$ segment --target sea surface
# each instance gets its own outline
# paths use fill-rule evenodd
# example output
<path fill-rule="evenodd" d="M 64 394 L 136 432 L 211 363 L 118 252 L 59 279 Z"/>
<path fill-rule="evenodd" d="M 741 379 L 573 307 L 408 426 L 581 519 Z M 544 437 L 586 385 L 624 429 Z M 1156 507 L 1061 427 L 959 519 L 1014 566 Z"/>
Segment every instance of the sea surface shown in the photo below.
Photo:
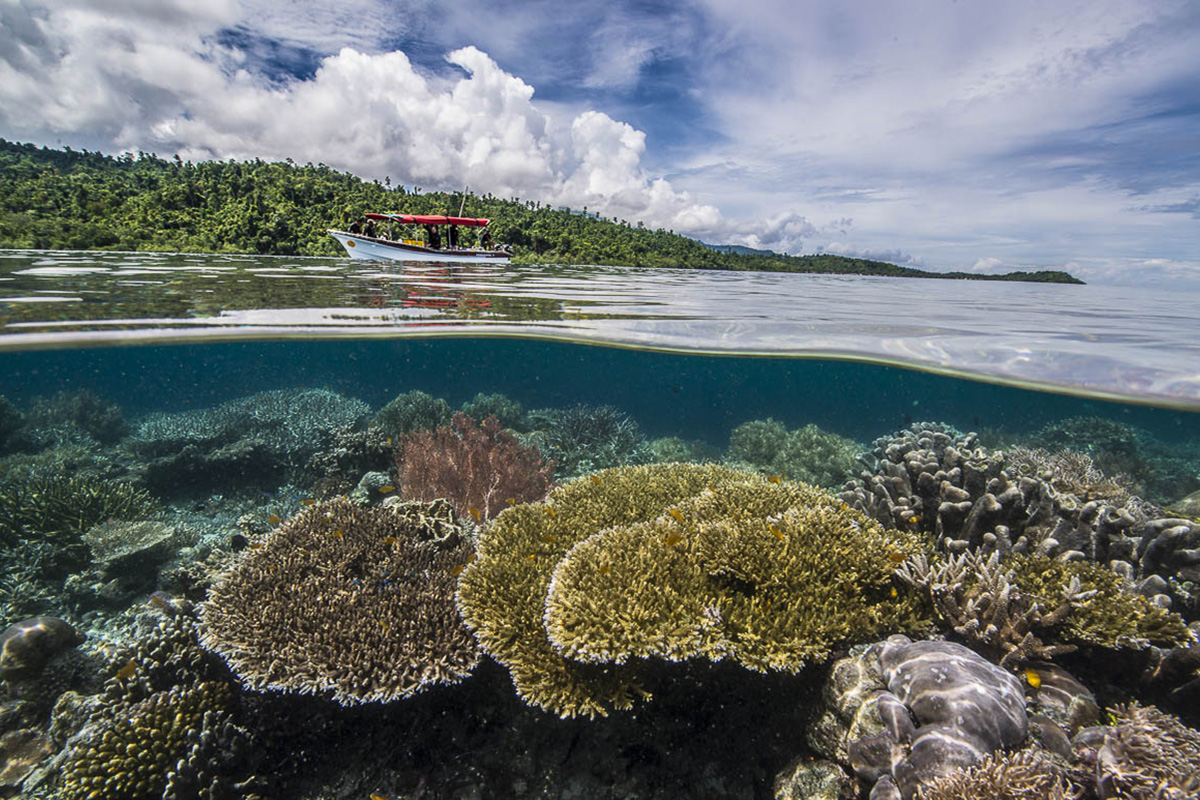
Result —
<path fill-rule="evenodd" d="M 556 456 L 560 483 L 616 466 L 664 459 L 734 464 L 779 481 L 803 477 L 837 493 L 876 463 L 871 448 L 907 430 L 943 430 L 997 453 L 1016 447 L 1076 452 L 1166 514 L 1200 488 L 1200 324 L 1194 295 L 1153 288 L 596 267 L 411 264 L 228 255 L 0 251 L 0 495 L 72 476 L 133 487 L 148 495 L 146 519 L 173 526 L 175 550 L 157 552 L 124 576 L 71 521 L 39 534 L 35 522 L 0 518 L 0 628 L 37 615 L 59 617 L 87 634 L 87 643 L 62 653 L 57 694 L 47 700 L 43 687 L 14 690 L 0 731 L 28 730 L 45 740 L 45 753 L 23 789 L 31 797 L 84 797 L 63 786 L 82 745 L 113 714 L 55 710 L 63 686 L 95 698 L 121 669 L 143 669 L 148 614 L 192 613 L 235 551 L 259 545 L 311 504 L 355 490 L 372 503 L 404 492 L 396 454 L 416 431 L 396 408 L 434 408 L 431 426 L 448 423 L 450 412 L 502 409 L 517 438 Z M 751 673 L 721 665 L 665 689 L 661 709 L 607 717 L 605 722 L 566 721 L 517 699 L 501 659 L 486 660 L 467 683 L 339 718 L 333 704 L 305 709 L 279 729 L 251 731 L 289 755 L 273 765 L 215 761 L 199 775 L 253 783 L 218 797 L 779 797 L 779 773 L 807 751 L 801 707 L 814 702 L 822 677 Z M 826 469 L 799 456 L 757 455 L 750 431 L 821 444 L 851 461 Z M 593 442 L 591 452 L 573 452 L 554 435 L 567 418 L 608 424 L 629 446 Z M 276 441 L 208 434 L 238 409 L 268 409 Z M 243 728 L 264 717 L 256 693 L 227 677 L 240 691 Z M 382 731 L 396 743 L 390 750 L 378 740 L 344 764 L 337 753 Z M 1109 700 L 1133 699 L 1135 682 L 1105 678 Z M 153 671 L 133 704 L 172 687 Z M 169 780 L 155 778 L 140 797 L 167 796 Z M 723 754 L 723 725 L 742 742 Z M 289 425 L 287 407 L 318 415 Z M 72 558 L 51 551 L 70 534 Z M 1191 591 L 1171 589 L 1178 612 Z M 491 513 L 471 507 L 481 529 Z M 364 445 L 375 428 L 386 445 Z M 758 714 L 762 728 L 740 730 Z"/>

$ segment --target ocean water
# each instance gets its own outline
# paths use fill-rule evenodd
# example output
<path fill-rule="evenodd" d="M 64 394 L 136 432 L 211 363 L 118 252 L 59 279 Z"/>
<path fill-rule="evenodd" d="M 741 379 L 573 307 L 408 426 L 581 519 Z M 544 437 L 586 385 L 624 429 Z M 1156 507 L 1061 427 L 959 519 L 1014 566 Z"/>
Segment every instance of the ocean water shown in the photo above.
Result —
<path fill-rule="evenodd" d="M 499 410 L 515 441 L 555 461 L 557 483 L 590 480 L 602 489 L 610 468 L 679 460 L 735 466 L 783 485 L 796 478 L 823 485 L 838 502 L 867 510 L 870 481 L 889 443 L 939 433 L 1016 481 L 1014 448 L 1076 454 L 1087 461 L 1042 460 L 1026 478 L 1056 487 L 1052 507 L 1078 539 L 1081 508 L 1135 509 L 1139 525 L 1170 518 L 1180 544 L 1161 565 L 1149 566 L 1147 527 L 1124 556 L 1114 534 L 1090 550 L 1072 539 L 1043 549 L 1122 570 L 1128 595 L 1169 608 L 1182 626 L 1198 619 L 1195 587 L 1200 483 L 1200 327 L 1193 297 L 1154 289 L 597 267 L 406 265 L 330 259 L 11 251 L 0 253 L 0 427 L 0 605 L 6 626 L 37 616 L 60 618 L 88 637 L 82 644 L 55 642 L 32 668 L 10 672 L 0 732 L 19 731 L 41 748 L 12 788 L 32 797 L 800 797 L 796 764 L 819 761 L 850 784 L 853 764 L 821 751 L 811 738 L 830 664 L 891 631 L 838 640 L 802 668 L 750 670 L 729 658 L 634 658 L 654 699 L 597 719 L 560 717 L 564 708 L 536 700 L 501 648 L 485 652 L 470 678 L 387 702 L 345 702 L 340 689 L 289 691 L 286 659 L 262 681 L 231 646 L 163 656 L 163 636 L 186 637 L 218 584 L 305 515 L 343 495 L 372 510 L 416 490 L 400 456 L 407 444 L 457 411 Z M 1139 672 L 1187 643 L 1127 649 L 1084 646 L 1054 661 L 1086 684 L 1100 706 L 1142 700 L 1196 725 L 1190 679 L 1149 686 Z M 932 553 L 948 556 L 978 547 L 929 499 L 912 527 Z M 187 708 L 202 683 L 226 728 L 169 732 L 154 726 L 153 707 Z M 542 498 L 524 495 L 455 509 L 468 541 L 486 540 L 495 512 Z M 108 506 L 93 518 L 89 499 L 117 485 L 140 493 L 136 511 Z M 154 763 L 133 781 L 127 757 L 101 747 L 106 730 Z M 948 626 L 927 635 L 970 644 L 996 663 L 1000 655 Z M 457 566 L 465 581 L 484 574 L 485 557 Z M 55 491 L 81 493 L 73 512 L 52 504 Z M 1033 506 L 1003 530 L 1033 524 Z M 1016 674 L 1042 657 L 1004 663 Z M 1097 654 L 1113 658 L 1111 671 L 1095 668 Z"/>

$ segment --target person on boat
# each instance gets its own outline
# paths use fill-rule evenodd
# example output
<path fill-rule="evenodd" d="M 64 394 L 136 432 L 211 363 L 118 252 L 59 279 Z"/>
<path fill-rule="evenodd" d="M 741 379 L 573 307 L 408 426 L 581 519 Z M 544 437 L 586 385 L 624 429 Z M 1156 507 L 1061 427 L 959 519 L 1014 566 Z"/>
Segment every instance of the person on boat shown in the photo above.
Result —
<path fill-rule="evenodd" d="M 374 219 L 367 219 L 366 223 L 363 229 L 364 234 L 369 237 L 374 238 L 376 237 L 376 225 Z"/>
<path fill-rule="evenodd" d="M 352 221 L 347 229 L 349 233 L 354 234 L 360 234 L 362 231 L 362 218 L 359 218 Z"/>
<path fill-rule="evenodd" d="M 441 249 L 441 244 L 439 229 L 434 225 L 428 223 L 425 227 L 427 245 L 432 249 Z"/>
<path fill-rule="evenodd" d="M 448 234 L 448 248 L 453 250 L 458 248 L 458 226 L 450 224 Z"/>
<path fill-rule="evenodd" d="M 484 227 L 481 231 L 479 238 L 479 243 L 481 248 L 487 250 L 493 250 L 493 241 L 490 232 Z"/>

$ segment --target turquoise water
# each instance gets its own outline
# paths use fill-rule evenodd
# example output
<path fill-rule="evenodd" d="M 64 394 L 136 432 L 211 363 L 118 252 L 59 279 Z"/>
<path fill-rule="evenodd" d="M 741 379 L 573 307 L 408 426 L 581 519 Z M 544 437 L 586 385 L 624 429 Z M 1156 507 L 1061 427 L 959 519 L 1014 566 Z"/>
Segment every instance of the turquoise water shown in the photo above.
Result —
<path fill-rule="evenodd" d="M 503 395 L 516 439 L 556 459 L 560 483 L 612 466 L 678 459 L 738 466 L 776 479 L 805 478 L 835 492 L 873 468 L 872 442 L 933 422 L 996 454 L 1021 447 L 1080 453 L 1154 507 L 1146 519 L 1183 514 L 1185 497 L 1200 489 L 1200 329 L 1190 297 L 1150 289 L 586 267 L 465 267 L 221 256 L 10 252 L 0 253 L 0 425 L 0 492 L 33 491 L 33 480 L 77 478 L 146 492 L 146 504 L 133 519 L 172 527 L 172 540 L 132 566 L 105 558 L 94 528 L 120 518 L 25 518 L 0 503 L 6 574 L 0 585 L 5 626 L 40 614 L 62 618 L 88 635 L 86 644 L 56 652 L 44 678 L 21 677 L 14 691 L 22 722 L 3 724 L 44 737 L 46 756 L 23 790 L 36 797 L 67 797 L 84 744 L 116 716 L 191 685 L 141 651 L 160 617 L 178 621 L 203 606 L 214 581 L 311 505 L 348 493 L 372 508 L 406 491 L 396 453 L 414 432 L 380 411 L 409 392 L 423 392 L 449 412 L 484 408 L 478 394 Z M 259 758 L 205 756 L 187 780 L 224 785 L 215 797 L 769 797 L 788 763 L 814 754 L 804 734 L 828 666 L 844 644 L 801 672 L 751 673 L 731 663 L 652 664 L 643 679 L 656 701 L 597 721 L 560 719 L 517 696 L 503 657 L 485 658 L 471 679 L 379 707 L 342 708 L 327 698 L 256 692 L 243 675 L 195 667 L 235 696 L 233 722 L 262 753 Z M 827 450 L 847 459 L 834 468 L 815 450 L 754 462 L 744 426 L 769 422 L 780 437 L 816 426 Z M 1139 689 L 1134 665 L 1123 674 L 1087 674 L 1101 703 L 1140 698 L 1181 715 L 1193 696 Z M 1194 621 L 1194 583 L 1185 557 L 1159 587 L 1138 571 L 1130 587 Z M 615 419 L 629 446 L 593 439 L 573 451 L 562 443 L 563 420 L 575 412 Z M 106 679 L 111 710 L 70 713 L 54 705 L 66 689 L 100 699 Z M 126 664 L 146 681 L 135 691 L 111 683 Z M 940 544 L 930 508 L 921 529 L 934 549 Z M 171 787 L 156 777 L 140 796 L 163 797 Z M 486 519 L 466 528 L 486 536 Z"/>

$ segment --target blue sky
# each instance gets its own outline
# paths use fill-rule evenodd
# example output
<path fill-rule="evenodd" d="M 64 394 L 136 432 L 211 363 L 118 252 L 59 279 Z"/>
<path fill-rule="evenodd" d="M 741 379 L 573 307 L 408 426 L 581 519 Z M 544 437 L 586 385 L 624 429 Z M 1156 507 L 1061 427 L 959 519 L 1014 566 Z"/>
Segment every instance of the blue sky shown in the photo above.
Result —
<path fill-rule="evenodd" d="M 459 188 L 575 206 L 716 242 L 731 242 L 795 253 L 832 252 L 879 258 L 927 268 L 987 271 L 1062 267 L 1095 282 L 1200 284 L 1200 4 L 1188 0 L 1056 2 L 709 0 L 690 2 L 527 2 L 346 0 L 337 4 L 270 0 L 0 0 L 0 137 L 115 152 L 143 150 L 194 158 L 285 158 L 326 163 L 366 177 L 431 188 Z"/>

